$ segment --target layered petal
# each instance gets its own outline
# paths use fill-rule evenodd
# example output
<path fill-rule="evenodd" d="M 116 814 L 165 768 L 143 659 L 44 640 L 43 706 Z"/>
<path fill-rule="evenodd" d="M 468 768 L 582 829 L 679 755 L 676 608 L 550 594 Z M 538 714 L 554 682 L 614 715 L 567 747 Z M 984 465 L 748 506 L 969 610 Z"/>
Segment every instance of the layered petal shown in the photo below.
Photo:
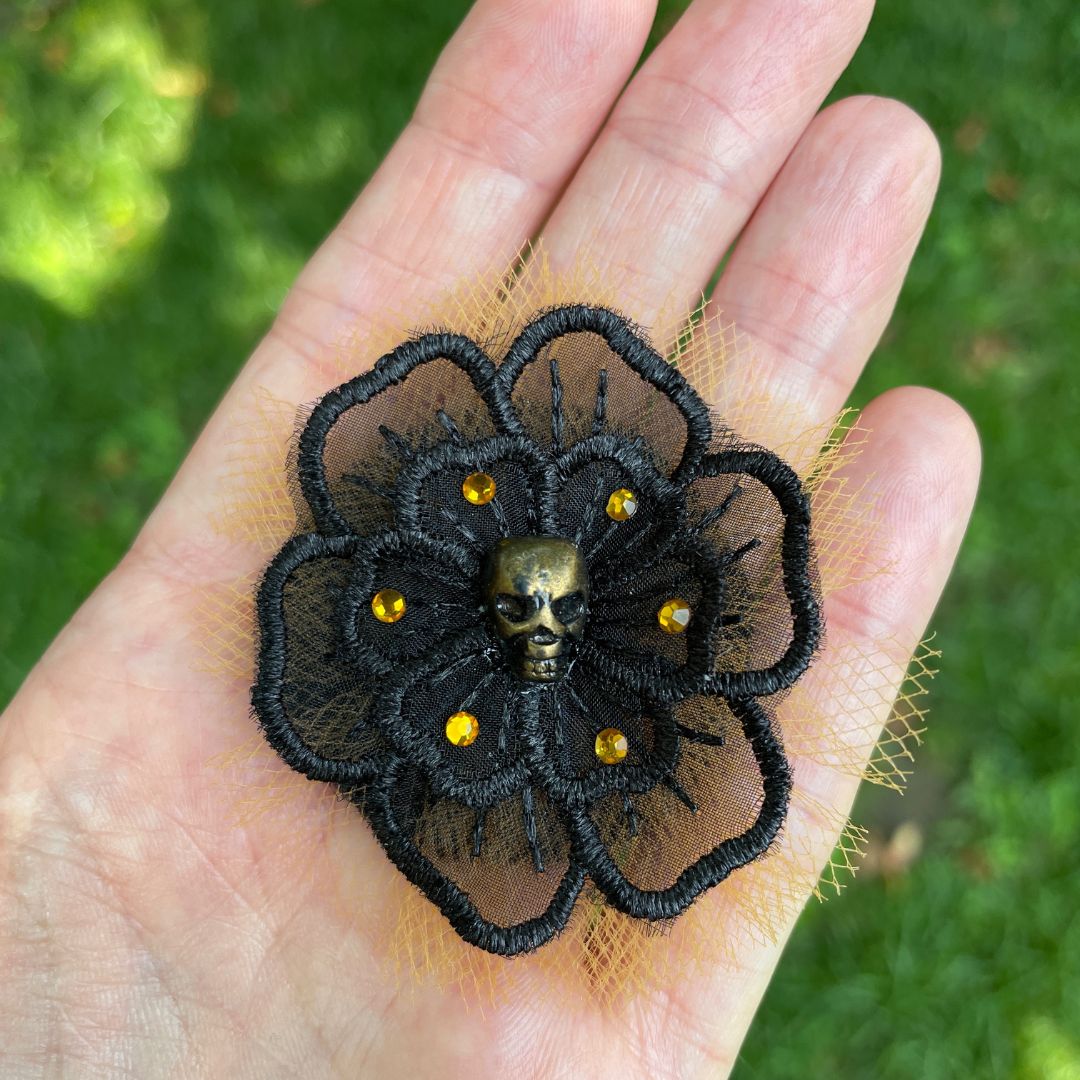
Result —
<path fill-rule="evenodd" d="M 470 550 L 478 558 L 501 538 L 554 532 L 554 503 L 556 478 L 550 459 L 528 439 L 516 436 L 497 436 L 470 443 L 448 440 L 411 459 L 398 475 L 393 499 L 401 527 L 420 530 Z M 483 488 L 473 486 L 479 481 Z"/>
<path fill-rule="evenodd" d="M 691 533 L 709 542 L 728 565 L 724 625 L 716 645 L 710 688 L 728 697 L 768 695 L 791 686 L 808 666 L 820 641 L 823 625 L 813 573 L 809 502 L 797 474 L 776 455 L 760 449 L 738 449 L 704 457 L 687 489 Z"/>
<path fill-rule="evenodd" d="M 644 795 L 611 795 L 585 807 L 570 808 L 568 817 L 574 841 L 574 854 L 611 905 L 628 914 L 653 920 L 672 918 L 682 913 L 696 897 L 745 864 L 763 855 L 776 837 L 786 813 L 791 781 L 783 750 L 763 707 L 751 698 L 727 703 L 717 697 L 694 697 L 676 707 L 676 719 L 682 730 L 677 763 L 669 775 Z"/>
<path fill-rule="evenodd" d="M 611 792 L 646 792 L 675 766 L 678 740 L 672 711 L 648 696 L 611 680 L 599 680 L 582 664 L 575 664 L 560 683 L 526 696 L 522 717 L 523 741 L 531 775 L 558 804 L 582 807 Z M 626 740 L 626 754 L 621 760 L 606 763 L 598 756 L 597 737 L 606 730 L 618 731 Z"/>
<path fill-rule="evenodd" d="M 597 680 L 616 681 L 651 693 L 667 701 L 701 687 L 713 669 L 717 636 L 725 615 L 726 562 L 707 542 L 684 536 L 677 539 L 659 558 L 639 563 L 629 557 L 620 569 L 593 580 L 588 637 L 581 650 L 581 661 Z"/>
<path fill-rule="evenodd" d="M 483 808 L 469 806 L 433 791 L 424 773 L 395 758 L 364 795 L 364 810 L 382 846 L 400 871 L 436 905 L 464 941 L 500 955 L 513 955 L 542 946 L 566 924 L 585 878 L 582 869 L 571 859 L 571 843 L 563 820 L 544 794 L 527 786 Z"/>
<path fill-rule="evenodd" d="M 509 348 L 499 368 L 499 378 L 533 440 L 557 453 L 592 434 L 617 434 L 630 439 L 640 438 L 649 448 L 659 469 L 677 482 L 690 475 L 710 443 L 711 424 L 707 408 L 676 368 L 664 360 L 626 318 L 607 308 L 577 303 L 543 313 L 528 324 Z"/>
<path fill-rule="evenodd" d="M 404 530 L 384 533 L 357 542 L 353 548 L 353 572 L 341 598 L 341 637 L 346 658 L 363 674 L 380 674 L 393 670 L 403 662 L 426 655 L 447 638 L 481 625 L 485 613 L 475 585 L 479 567 L 475 552 L 446 539 L 432 537 L 424 532 Z M 389 593 L 400 598 L 401 609 L 390 621 L 374 612 L 379 600 Z"/>
<path fill-rule="evenodd" d="M 379 360 L 371 371 L 357 377 L 325 395 L 312 410 L 298 441 L 297 472 L 300 489 L 318 530 L 328 534 L 367 533 L 384 528 L 394 520 L 393 489 L 402 467 L 425 449 L 444 440 L 475 441 L 495 434 L 520 435 L 525 434 L 489 359 L 469 337 L 446 333 L 432 333 L 406 342 Z"/>
<path fill-rule="evenodd" d="M 490 806 L 520 791 L 529 778 L 520 741 L 522 701 L 517 681 L 508 668 L 501 649 L 485 628 L 465 633 L 441 643 L 411 664 L 404 665 L 383 681 L 372 709 L 373 721 L 401 758 L 420 771 L 436 796 L 450 798 L 476 809 Z M 447 721 L 458 713 L 467 713 L 475 721 L 476 731 L 465 745 L 456 745 L 447 734 Z"/>
<path fill-rule="evenodd" d="M 558 489 L 555 504 L 558 533 L 573 540 L 582 551 L 592 577 L 601 582 L 612 576 L 621 576 L 628 564 L 646 564 L 664 551 L 686 526 L 686 508 L 683 490 L 658 471 L 641 443 L 608 433 L 584 438 L 555 460 Z"/>
<path fill-rule="evenodd" d="M 312 779 L 351 785 L 366 782 L 376 774 L 379 754 L 387 744 L 372 722 L 371 680 L 344 659 L 339 602 L 353 572 L 354 538 L 330 538 L 308 533 L 287 542 L 264 574 L 257 600 L 260 641 L 253 705 L 266 738 L 288 764 Z"/>

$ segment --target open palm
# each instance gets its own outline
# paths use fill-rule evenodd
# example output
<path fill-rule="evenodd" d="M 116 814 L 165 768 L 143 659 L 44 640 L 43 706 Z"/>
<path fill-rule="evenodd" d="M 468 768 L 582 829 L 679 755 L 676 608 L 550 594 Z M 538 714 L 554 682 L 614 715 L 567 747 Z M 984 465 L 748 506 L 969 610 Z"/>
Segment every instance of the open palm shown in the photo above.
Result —
<path fill-rule="evenodd" d="M 644 304 L 632 312 L 661 346 L 678 328 L 661 323 L 661 305 L 674 291 L 691 304 L 738 235 L 705 317 L 732 318 L 754 343 L 755 373 L 778 403 L 823 423 L 841 406 L 886 324 L 933 198 L 939 164 L 934 137 L 906 106 L 875 98 L 850 99 L 816 112 L 865 30 L 870 0 L 697 0 L 627 86 L 654 15 L 654 0 L 479 0 L 434 70 L 414 117 L 356 203 L 305 269 L 276 320 L 125 559 L 77 614 L 33 672 L 0 725 L 0 1058 L 4 1075 L 453 1076 L 719 1076 L 731 1066 L 781 947 L 745 945 L 739 964 L 626 1006 L 617 1035 L 600 1013 L 529 996 L 530 960 L 515 960 L 518 991 L 495 1009 L 463 1010 L 453 988 L 400 996 L 376 959 L 378 918 L 357 918 L 332 900 L 334 866 L 348 866 L 354 901 L 378 913 L 396 873 L 357 814 L 328 818 L 312 798 L 305 872 L 270 820 L 238 826 L 226 792 L 208 777 L 207 760 L 250 737 L 246 684 L 200 675 L 196 611 L 200 589 L 253 572 L 260 555 L 219 535 L 210 525 L 236 417 L 260 386 L 284 401 L 311 402 L 334 383 L 321 359 L 346 328 L 376 319 L 384 309 L 417 310 L 462 279 L 508 263 L 525 238 L 541 233 L 555 267 L 571 265 L 583 243 L 616 293 L 623 287 Z M 936 603 L 964 528 L 978 473 L 978 444 L 965 413 L 939 394 L 908 388 L 882 395 L 864 414 L 872 436 L 849 478 L 880 510 L 870 555 L 891 571 L 833 596 L 825 606 L 831 647 L 891 637 L 913 647 Z M 831 778 L 814 795 L 844 814 L 855 783 Z"/>

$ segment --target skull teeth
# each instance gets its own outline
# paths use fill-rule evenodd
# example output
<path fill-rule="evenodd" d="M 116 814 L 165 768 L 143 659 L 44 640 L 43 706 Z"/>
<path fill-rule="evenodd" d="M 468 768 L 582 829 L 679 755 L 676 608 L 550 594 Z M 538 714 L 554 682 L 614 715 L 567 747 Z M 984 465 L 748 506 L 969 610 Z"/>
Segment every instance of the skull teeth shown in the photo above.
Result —
<path fill-rule="evenodd" d="M 521 673 L 527 678 L 538 681 L 553 681 L 561 676 L 563 668 L 562 656 L 546 659 L 522 659 L 521 664 Z"/>

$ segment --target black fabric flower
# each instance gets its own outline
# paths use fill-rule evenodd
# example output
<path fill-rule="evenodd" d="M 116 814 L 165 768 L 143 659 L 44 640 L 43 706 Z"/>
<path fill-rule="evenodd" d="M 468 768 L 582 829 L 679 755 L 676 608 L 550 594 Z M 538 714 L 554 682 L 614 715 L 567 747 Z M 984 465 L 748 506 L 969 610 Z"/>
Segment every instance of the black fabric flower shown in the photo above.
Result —
<path fill-rule="evenodd" d="M 714 421 L 696 393 L 623 317 L 605 308 L 575 304 L 540 313 L 502 353 L 454 333 L 430 333 L 405 343 L 315 405 L 299 437 L 295 466 L 305 531 L 285 544 L 266 571 L 257 600 L 261 642 L 252 703 L 266 737 L 288 764 L 315 780 L 335 783 L 362 810 L 393 863 L 440 909 L 466 942 L 508 956 L 541 946 L 564 926 L 587 879 L 618 910 L 652 920 L 676 917 L 701 893 L 767 850 L 783 824 L 790 787 L 789 768 L 769 709 L 810 663 L 822 629 L 811 564 L 808 501 L 794 472 L 774 454 L 742 442 Z"/>

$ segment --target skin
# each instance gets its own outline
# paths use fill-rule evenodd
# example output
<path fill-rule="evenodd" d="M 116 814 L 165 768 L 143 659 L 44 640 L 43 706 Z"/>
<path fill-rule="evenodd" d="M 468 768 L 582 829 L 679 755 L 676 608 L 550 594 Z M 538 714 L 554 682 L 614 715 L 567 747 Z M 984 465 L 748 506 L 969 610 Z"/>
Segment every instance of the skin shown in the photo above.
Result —
<path fill-rule="evenodd" d="M 717 970 L 625 1005 L 617 1027 L 581 1003 L 534 1002 L 523 970 L 517 992 L 495 1008 L 464 1010 L 450 989 L 403 994 L 379 972 L 377 933 L 324 899 L 325 879 L 282 857 L 279 826 L 266 817 L 238 828 L 229 798 L 207 778 L 207 759 L 251 738 L 244 687 L 199 674 L 195 608 L 200 587 L 254 570 L 260 560 L 210 528 L 230 435 L 257 385 L 286 401 L 310 402 L 329 386 L 319 358 L 347 326 L 425 302 L 465 277 L 508 262 L 524 238 L 541 232 L 555 265 L 569 265 L 585 238 L 602 269 L 645 301 L 636 319 L 647 326 L 673 287 L 691 302 L 735 238 L 739 239 L 710 304 L 750 334 L 770 394 L 822 420 L 842 404 L 887 322 L 929 210 L 939 175 L 939 151 L 928 127 L 903 104 L 866 96 L 818 109 L 859 42 L 871 13 L 868 0 L 697 0 L 627 86 L 655 13 L 650 0 L 480 0 L 438 62 L 413 118 L 363 192 L 302 273 L 276 319 L 126 557 L 73 618 L 28 678 L 0 725 L 0 1070 L 6 1076 L 536 1076 L 686 1077 L 727 1075 L 783 946 L 740 945 L 738 971 Z M 955 557 L 976 488 L 980 452 L 971 421 L 953 401 L 911 386 L 879 396 L 864 414 L 873 435 L 847 477 L 880 511 L 867 555 L 891 570 L 834 595 L 826 613 L 833 641 L 857 645 L 890 636 L 911 647 L 924 631 Z M 311 799 L 304 842 L 312 867 L 345 861 L 358 871 L 353 893 L 376 909 L 396 874 L 356 815 L 326 820 L 325 803 Z M 844 814 L 854 794 L 854 780 L 809 770 L 805 778 L 820 802 Z"/>

